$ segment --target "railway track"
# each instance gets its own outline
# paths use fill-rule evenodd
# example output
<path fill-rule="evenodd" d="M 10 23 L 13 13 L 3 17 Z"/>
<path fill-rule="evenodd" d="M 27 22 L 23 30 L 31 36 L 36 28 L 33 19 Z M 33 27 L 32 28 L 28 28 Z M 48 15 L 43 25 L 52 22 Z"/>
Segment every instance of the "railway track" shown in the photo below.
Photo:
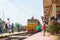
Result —
<path fill-rule="evenodd" d="M 34 34 L 23 33 L 21 34 L 11 35 L 9 36 L 1 37 L 0 40 L 22 40 L 27 38 L 32 35 Z"/>

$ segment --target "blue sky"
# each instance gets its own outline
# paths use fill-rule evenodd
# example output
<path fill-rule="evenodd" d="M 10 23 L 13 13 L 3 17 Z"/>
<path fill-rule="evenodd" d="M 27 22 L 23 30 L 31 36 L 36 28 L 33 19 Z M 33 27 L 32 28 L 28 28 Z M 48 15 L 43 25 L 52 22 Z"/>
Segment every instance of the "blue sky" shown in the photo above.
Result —
<path fill-rule="evenodd" d="M 4 12 L 4 17 L 5 15 L 4 20 L 7 21 L 7 18 L 11 17 L 10 18 L 10 22 L 13 23 L 11 22 L 16 23 L 17 22 L 21 24 L 26 25 L 27 23 L 27 19 L 30 19 L 33 15 L 36 20 L 36 18 L 39 19 L 39 20 L 42 24 L 41 16 L 43 16 L 43 0 L 0 0 L 0 18 L 3 18 L 3 10 Z"/>

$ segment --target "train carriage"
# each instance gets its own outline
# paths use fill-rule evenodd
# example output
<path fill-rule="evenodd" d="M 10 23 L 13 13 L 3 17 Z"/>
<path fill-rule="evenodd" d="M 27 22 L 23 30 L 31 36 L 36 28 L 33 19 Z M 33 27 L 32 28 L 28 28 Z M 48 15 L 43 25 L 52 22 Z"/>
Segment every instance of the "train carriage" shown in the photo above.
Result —
<path fill-rule="evenodd" d="M 27 22 L 26 31 L 30 32 L 34 31 L 32 32 L 38 32 L 38 30 L 36 30 L 36 26 L 40 27 L 39 28 L 41 27 L 37 25 L 40 25 L 40 23 L 38 19 L 30 18 L 32 19 L 28 19 Z"/>

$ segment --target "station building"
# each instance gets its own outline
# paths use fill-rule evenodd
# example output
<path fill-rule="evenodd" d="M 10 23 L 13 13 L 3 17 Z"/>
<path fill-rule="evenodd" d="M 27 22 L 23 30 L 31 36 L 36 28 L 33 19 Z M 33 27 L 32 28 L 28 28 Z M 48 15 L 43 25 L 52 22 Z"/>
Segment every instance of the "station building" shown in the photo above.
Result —
<path fill-rule="evenodd" d="M 42 22 L 43 20 L 46 21 L 47 26 L 50 22 L 50 18 L 53 16 L 56 18 L 58 14 L 59 16 L 60 12 L 60 0 L 43 0 L 43 4 L 44 12 L 44 16 L 42 16 Z"/>

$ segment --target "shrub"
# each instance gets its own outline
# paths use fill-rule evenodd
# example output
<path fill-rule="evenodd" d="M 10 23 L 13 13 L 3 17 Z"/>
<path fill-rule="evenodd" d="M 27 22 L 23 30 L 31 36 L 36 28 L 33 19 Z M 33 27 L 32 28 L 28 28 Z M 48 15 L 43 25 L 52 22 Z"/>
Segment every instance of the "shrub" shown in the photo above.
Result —
<path fill-rule="evenodd" d="M 49 32 L 49 30 L 50 29 L 46 28 L 46 32 Z"/>
<path fill-rule="evenodd" d="M 60 26 L 58 22 L 54 21 L 53 23 L 52 21 L 48 28 L 49 32 L 52 34 L 58 33 L 60 29 Z"/>

